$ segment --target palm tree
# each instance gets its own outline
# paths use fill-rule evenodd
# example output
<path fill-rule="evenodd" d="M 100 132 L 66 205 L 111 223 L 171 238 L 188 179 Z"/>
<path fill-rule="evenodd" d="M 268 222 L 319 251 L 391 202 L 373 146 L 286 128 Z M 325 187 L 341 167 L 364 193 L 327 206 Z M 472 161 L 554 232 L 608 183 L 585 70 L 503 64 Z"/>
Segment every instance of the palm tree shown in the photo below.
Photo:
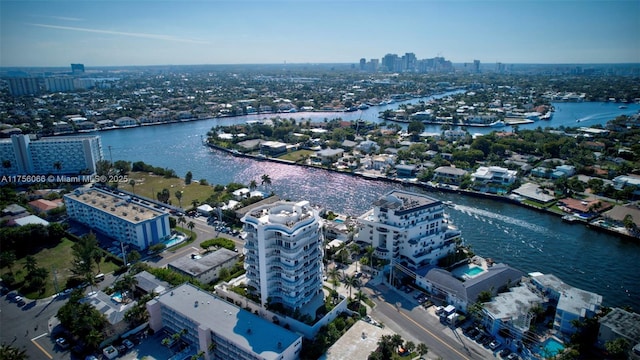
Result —
<path fill-rule="evenodd" d="M 183 193 L 183 191 L 179 190 L 178 189 L 175 193 L 175 197 L 178 199 L 179 203 L 179 207 L 182 208 L 181 201 Z"/>
<path fill-rule="evenodd" d="M 185 224 L 186 222 L 186 218 L 183 216 L 179 216 L 177 220 L 178 224 Z"/>
<path fill-rule="evenodd" d="M 13 274 L 12 267 L 16 260 L 16 256 L 14 252 L 12 251 L 2 251 L 0 254 L 0 261 L 2 265 L 2 267 L 7 267 L 9 271 L 10 274 Z"/>
<path fill-rule="evenodd" d="M 365 248 L 366 255 L 368 256 L 369 260 L 369 265 L 372 269 L 374 268 L 373 259 L 373 255 L 375 251 L 375 248 L 371 245 L 370 245 Z"/>
<path fill-rule="evenodd" d="M 416 350 L 420 356 L 421 357 L 427 354 L 429 349 L 428 346 L 423 343 L 419 343 L 416 347 Z"/>
<path fill-rule="evenodd" d="M 261 177 L 261 184 L 264 185 L 268 186 L 271 185 L 272 182 L 270 176 L 266 174 L 263 174 Z"/>
<path fill-rule="evenodd" d="M 404 346 L 405 350 L 409 353 L 412 353 L 413 351 L 416 347 L 415 343 L 414 343 L 411 341 L 406 341 Z"/>
<path fill-rule="evenodd" d="M 26 353 L 26 349 L 20 349 L 8 344 L 3 343 L 0 347 L 0 359 L 15 360 L 25 360 L 29 358 Z"/>
<path fill-rule="evenodd" d="M 356 293 L 355 296 L 358 302 L 360 303 L 364 302 L 367 298 L 367 296 L 363 291 L 359 289 Z"/>
<path fill-rule="evenodd" d="M 189 224 L 188 222 L 187 226 L 192 233 L 193 233 L 193 228 L 195 227 L 195 223 L 193 221 L 189 221 Z"/>
<path fill-rule="evenodd" d="M 37 268 L 37 262 L 36 258 L 31 255 L 28 255 L 25 259 L 24 269 L 26 270 L 27 274 L 32 274 Z"/>
<path fill-rule="evenodd" d="M 132 191 L 135 196 L 135 189 L 136 181 L 134 179 L 130 179 L 129 181 L 129 185 L 132 187 Z"/>
<path fill-rule="evenodd" d="M 191 203 L 194 209 L 195 209 L 198 207 L 199 201 L 197 199 L 193 199 Z"/>
<path fill-rule="evenodd" d="M 358 280 L 355 276 L 349 275 L 348 275 L 343 278 L 344 285 L 345 287 L 349 292 L 349 298 L 351 298 L 351 290 L 355 287 L 357 287 L 358 281 Z"/>
<path fill-rule="evenodd" d="M 257 187 L 257 182 L 255 180 L 251 180 L 250 184 L 249 185 L 250 190 L 254 191 Z"/>

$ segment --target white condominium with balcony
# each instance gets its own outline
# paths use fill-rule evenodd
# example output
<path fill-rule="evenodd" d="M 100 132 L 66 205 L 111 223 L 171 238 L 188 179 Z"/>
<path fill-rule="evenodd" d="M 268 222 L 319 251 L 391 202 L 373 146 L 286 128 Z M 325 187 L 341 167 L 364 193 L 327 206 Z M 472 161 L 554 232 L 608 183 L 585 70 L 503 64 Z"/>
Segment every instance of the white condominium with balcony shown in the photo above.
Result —
<path fill-rule="evenodd" d="M 14 135 L 9 139 L 0 139 L 0 160 L 3 164 L 0 168 L 0 175 L 18 175 L 75 174 L 83 173 L 90 174 L 96 173 L 96 162 L 103 159 L 101 140 L 99 136 L 53 137 L 33 140 L 29 135 Z"/>
<path fill-rule="evenodd" d="M 354 240 L 359 243 L 374 246 L 376 256 L 381 259 L 394 260 L 414 270 L 427 265 L 436 265 L 438 259 L 442 258 L 455 251 L 457 241 L 460 237 L 460 232 L 450 227 L 445 218 L 443 205 L 441 201 L 425 195 L 398 190 L 393 190 L 380 198 L 373 203 L 373 208 L 358 218 L 359 230 Z"/>
<path fill-rule="evenodd" d="M 275 203 L 258 207 L 245 215 L 242 219 L 244 230 L 247 234 L 245 246 L 245 266 L 248 285 L 256 289 L 259 294 L 263 307 L 268 301 L 281 304 L 286 308 L 295 310 L 309 303 L 317 296 L 322 294 L 322 243 L 320 218 L 317 211 L 310 206 L 308 201 L 294 202 L 279 201 Z"/>
<path fill-rule="evenodd" d="M 132 201 L 130 197 L 116 195 L 100 189 L 93 188 L 84 190 L 78 189 L 71 193 L 64 195 L 64 200 L 69 217 L 118 241 L 133 245 L 139 249 L 145 249 L 152 245 L 159 243 L 170 235 L 169 214 L 155 209 L 140 202 Z"/>

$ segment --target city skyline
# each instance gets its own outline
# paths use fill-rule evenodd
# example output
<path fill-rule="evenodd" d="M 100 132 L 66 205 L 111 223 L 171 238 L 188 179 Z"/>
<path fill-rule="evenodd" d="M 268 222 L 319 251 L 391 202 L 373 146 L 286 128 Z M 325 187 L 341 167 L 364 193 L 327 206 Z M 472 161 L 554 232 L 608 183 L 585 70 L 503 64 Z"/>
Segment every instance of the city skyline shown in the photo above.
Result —
<path fill-rule="evenodd" d="M 0 1 L 0 66 L 67 66 L 71 63 L 83 63 L 90 66 L 306 63 L 358 63 L 360 58 L 379 59 L 388 53 L 415 53 L 418 58 L 444 57 L 455 63 L 472 63 L 475 58 L 484 63 L 640 63 L 640 2 L 623 0 L 578 2 L 570 1 L 395 1 L 271 1 L 141 1 L 11 1 Z"/>

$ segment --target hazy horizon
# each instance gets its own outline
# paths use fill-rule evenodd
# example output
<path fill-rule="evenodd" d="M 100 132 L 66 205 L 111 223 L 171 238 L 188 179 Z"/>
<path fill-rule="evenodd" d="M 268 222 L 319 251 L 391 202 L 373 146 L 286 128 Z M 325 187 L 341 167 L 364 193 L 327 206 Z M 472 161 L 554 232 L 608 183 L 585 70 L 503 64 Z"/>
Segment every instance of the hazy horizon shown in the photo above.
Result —
<path fill-rule="evenodd" d="M 217 0 L 205 1 L 147 0 L 125 1 L 92 1 L 74 0 L 28 1 L 2 0 L 0 4 L 0 67 L 68 67 L 70 63 L 83 63 L 86 67 L 214 65 L 355 64 L 361 59 L 381 59 L 386 53 L 414 53 L 419 60 L 441 56 L 457 64 L 472 63 L 475 58 L 486 64 L 574 65 L 623 64 L 640 63 L 640 0 L 595 1 L 496 0 L 462 1 L 424 1 L 348 0 L 344 1 L 292 0 L 237 1 Z"/>

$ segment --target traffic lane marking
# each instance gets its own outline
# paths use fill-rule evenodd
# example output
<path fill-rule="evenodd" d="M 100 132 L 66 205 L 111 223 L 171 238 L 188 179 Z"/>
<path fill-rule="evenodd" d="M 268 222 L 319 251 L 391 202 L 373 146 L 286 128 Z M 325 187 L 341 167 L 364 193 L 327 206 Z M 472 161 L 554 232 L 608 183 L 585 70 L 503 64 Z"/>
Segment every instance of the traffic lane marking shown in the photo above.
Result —
<path fill-rule="evenodd" d="M 40 335 L 31 339 L 31 342 L 41 351 L 50 359 L 53 359 L 53 356 L 46 351 L 36 340 L 37 340 L 49 334 L 46 333 L 44 333 Z"/>

